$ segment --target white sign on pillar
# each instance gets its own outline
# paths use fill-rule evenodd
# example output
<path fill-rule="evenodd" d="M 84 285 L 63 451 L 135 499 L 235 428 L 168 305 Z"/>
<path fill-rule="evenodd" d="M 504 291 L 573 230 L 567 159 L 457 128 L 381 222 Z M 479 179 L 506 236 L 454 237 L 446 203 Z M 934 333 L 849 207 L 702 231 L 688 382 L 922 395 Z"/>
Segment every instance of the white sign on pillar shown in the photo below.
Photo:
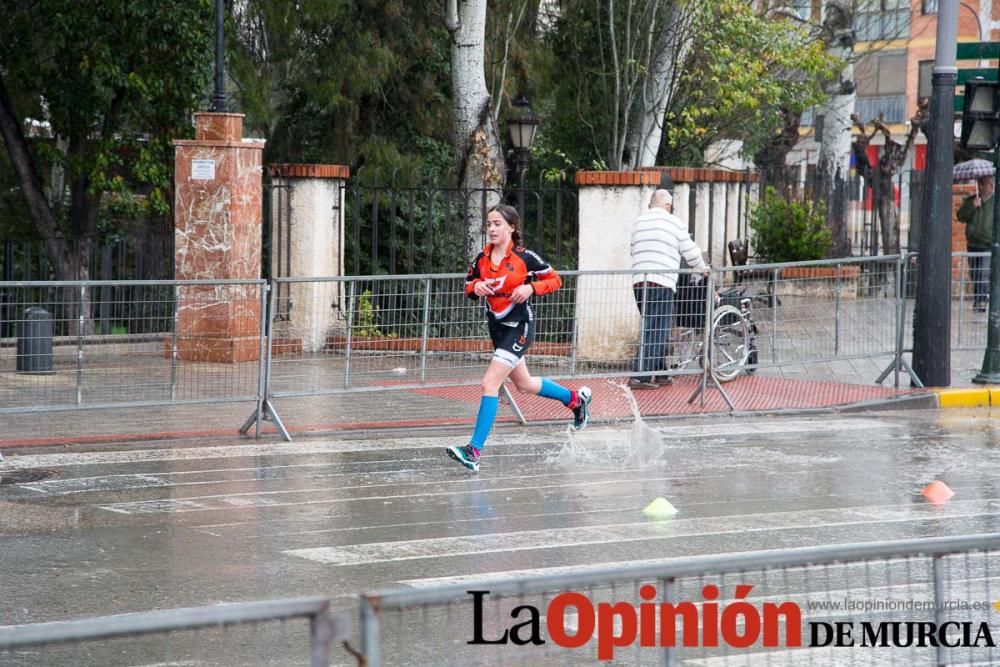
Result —
<path fill-rule="evenodd" d="M 192 159 L 191 176 L 192 180 L 215 180 L 216 168 L 216 161 L 209 159 Z"/>

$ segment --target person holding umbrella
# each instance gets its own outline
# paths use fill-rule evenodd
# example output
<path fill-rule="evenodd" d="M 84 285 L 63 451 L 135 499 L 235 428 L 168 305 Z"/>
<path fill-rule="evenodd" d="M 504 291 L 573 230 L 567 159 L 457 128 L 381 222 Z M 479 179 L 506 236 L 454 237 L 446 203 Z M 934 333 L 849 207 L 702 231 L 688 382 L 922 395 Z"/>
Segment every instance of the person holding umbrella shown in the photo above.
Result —
<path fill-rule="evenodd" d="M 993 198 L 994 194 L 994 166 L 985 160 L 973 160 L 956 165 L 953 172 L 954 180 L 975 180 L 977 187 L 977 194 L 966 197 L 956 215 L 957 219 L 966 225 L 967 248 L 969 252 L 976 253 L 989 252 L 992 244 L 994 216 Z M 973 306 L 976 311 L 986 312 L 989 298 L 989 257 L 977 256 L 970 258 L 970 278 L 973 283 Z"/>

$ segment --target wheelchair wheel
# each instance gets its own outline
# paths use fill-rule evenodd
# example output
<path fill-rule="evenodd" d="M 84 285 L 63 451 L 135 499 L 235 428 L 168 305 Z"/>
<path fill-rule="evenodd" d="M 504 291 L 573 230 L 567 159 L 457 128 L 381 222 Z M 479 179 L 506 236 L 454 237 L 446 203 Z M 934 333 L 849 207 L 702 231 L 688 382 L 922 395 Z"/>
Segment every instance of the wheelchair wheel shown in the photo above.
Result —
<path fill-rule="evenodd" d="M 702 354 L 703 345 L 702 330 L 690 328 L 681 328 L 674 331 L 672 343 L 673 354 L 670 359 L 669 368 L 681 372 L 689 370 L 695 363 L 699 361 Z"/>
<path fill-rule="evenodd" d="M 724 305 L 715 310 L 712 326 L 712 374 L 721 382 L 727 382 L 737 377 L 746 365 L 751 352 L 751 331 L 746 319 L 738 309 L 732 306 Z"/>

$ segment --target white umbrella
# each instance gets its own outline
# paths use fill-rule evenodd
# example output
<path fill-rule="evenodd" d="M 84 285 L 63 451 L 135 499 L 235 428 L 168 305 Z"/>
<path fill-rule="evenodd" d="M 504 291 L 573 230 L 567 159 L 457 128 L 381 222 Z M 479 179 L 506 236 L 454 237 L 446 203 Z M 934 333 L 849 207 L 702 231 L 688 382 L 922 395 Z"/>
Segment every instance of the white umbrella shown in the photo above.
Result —
<path fill-rule="evenodd" d="M 992 176 L 995 171 L 994 165 L 990 162 L 984 159 L 974 159 L 955 164 L 953 170 L 953 181 L 964 181 L 975 180 L 983 176 Z"/>

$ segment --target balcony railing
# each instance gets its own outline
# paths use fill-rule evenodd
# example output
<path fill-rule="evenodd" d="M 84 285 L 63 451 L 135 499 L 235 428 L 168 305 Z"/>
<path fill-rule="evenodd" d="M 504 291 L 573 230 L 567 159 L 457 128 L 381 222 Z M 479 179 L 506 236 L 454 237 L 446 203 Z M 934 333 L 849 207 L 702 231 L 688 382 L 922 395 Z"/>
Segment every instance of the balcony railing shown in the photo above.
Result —
<path fill-rule="evenodd" d="M 907 99 L 905 95 L 885 95 L 883 96 L 857 96 L 855 104 L 855 111 L 863 121 L 867 123 L 876 118 L 882 113 L 885 121 L 891 123 L 901 123 L 906 121 L 906 115 Z M 811 127 L 815 126 L 816 107 L 803 112 L 800 124 L 803 127 Z"/>
<path fill-rule="evenodd" d="M 910 10 L 908 9 L 879 12 L 868 12 L 856 14 L 855 27 L 856 39 L 861 42 L 881 40 L 893 40 L 910 38 Z"/>

